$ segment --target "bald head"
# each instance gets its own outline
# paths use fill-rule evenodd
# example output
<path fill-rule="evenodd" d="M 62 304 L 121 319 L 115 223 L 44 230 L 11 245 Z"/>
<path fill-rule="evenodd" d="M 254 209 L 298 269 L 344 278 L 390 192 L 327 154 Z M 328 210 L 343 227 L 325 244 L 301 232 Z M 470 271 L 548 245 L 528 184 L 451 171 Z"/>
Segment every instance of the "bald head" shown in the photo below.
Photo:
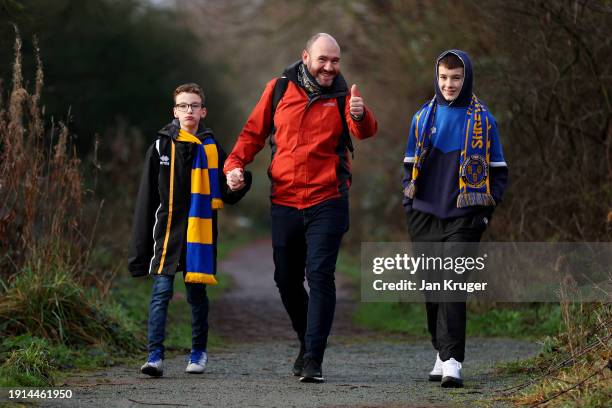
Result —
<path fill-rule="evenodd" d="M 326 33 L 318 33 L 314 35 L 307 41 L 305 48 L 306 52 L 310 52 L 314 43 L 320 40 L 320 41 L 328 43 L 327 45 L 334 46 L 340 51 L 340 47 L 335 39 L 330 35 Z"/>
<path fill-rule="evenodd" d="M 331 86 L 334 80 L 340 72 L 340 48 L 337 42 L 331 35 L 324 33 L 318 33 L 309 39 L 302 53 L 302 61 L 306 66 L 308 71 L 320 86 L 327 87 Z"/>

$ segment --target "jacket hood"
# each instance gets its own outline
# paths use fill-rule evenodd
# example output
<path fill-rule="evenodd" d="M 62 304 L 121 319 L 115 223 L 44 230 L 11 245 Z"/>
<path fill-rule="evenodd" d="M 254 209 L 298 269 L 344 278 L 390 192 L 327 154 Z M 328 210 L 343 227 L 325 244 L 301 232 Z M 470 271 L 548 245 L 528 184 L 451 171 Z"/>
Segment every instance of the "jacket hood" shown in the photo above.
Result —
<path fill-rule="evenodd" d="M 333 94 L 339 96 L 344 95 L 348 93 L 348 87 L 346 82 L 344 78 L 340 72 L 334 79 L 330 87 L 321 87 L 323 94 Z M 299 60 L 285 68 L 282 76 L 287 78 L 299 86 L 298 75 L 297 73 L 299 65 L 303 63 Z"/>
<path fill-rule="evenodd" d="M 157 132 L 160 136 L 169 137 L 176 141 L 180 128 L 180 123 L 178 119 L 174 119 L 172 122 L 166 125 L 161 129 Z M 210 128 L 206 128 L 203 122 L 201 121 L 198 126 L 195 136 L 202 140 L 208 137 L 214 138 L 214 134 Z"/>
<path fill-rule="evenodd" d="M 473 91 L 473 77 L 472 64 L 469 55 L 464 51 L 456 49 L 451 49 L 440 54 L 436 60 L 435 67 L 434 87 L 435 89 L 437 103 L 441 105 L 446 105 L 456 107 L 467 107 L 470 103 Z M 450 102 L 446 101 L 438 85 L 438 69 L 439 61 L 449 54 L 454 54 L 462 61 L 464 68 L 464 81 L 458 97 L 454 100 Z"/>

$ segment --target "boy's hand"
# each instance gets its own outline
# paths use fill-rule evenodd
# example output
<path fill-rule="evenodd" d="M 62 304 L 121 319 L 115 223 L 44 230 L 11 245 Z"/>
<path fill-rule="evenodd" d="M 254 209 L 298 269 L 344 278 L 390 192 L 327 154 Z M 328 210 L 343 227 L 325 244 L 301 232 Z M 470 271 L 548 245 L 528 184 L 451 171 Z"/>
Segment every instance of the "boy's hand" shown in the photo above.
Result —
<path fill-rule="evenodd" d="M 362 120 L 364 113 L 364 102 L 355 84 L 353 84 L 350 90 L 350 97 L 349 101 L 350 113 L 354 120 Z"/>
<path fill-rule="evenodd" d="M 227 184 L 231 191 L 236 191 L 241 189 L 246 186 L 244 179 L 244 172 L 242 168 L 236 168 L 226 173 Z"/>

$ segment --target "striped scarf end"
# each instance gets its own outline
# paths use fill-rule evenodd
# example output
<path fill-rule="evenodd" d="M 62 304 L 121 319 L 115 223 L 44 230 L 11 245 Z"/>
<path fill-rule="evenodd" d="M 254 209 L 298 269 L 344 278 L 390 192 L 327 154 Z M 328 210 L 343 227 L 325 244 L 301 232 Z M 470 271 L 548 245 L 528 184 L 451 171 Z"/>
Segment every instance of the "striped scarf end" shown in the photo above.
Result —
<path fill-rule="evenodd" d="M 463 208 L 473 206 L 495 206 L 496 204 L 491 194 L 487 193 L 467 192 L 463 192 L 465 193 L 460 193 L 457 199 L 457 208 Z"/>
<path fill-rule="evenodd" d="M 414 180 L 411 180 L 409 184 L 404 190 L 404 195 L 409 199 L 414 199 L 416 191 L 416 186 Z"/>
<path fill-rule="evenodd" d="M 221 198 L 212 198 L 212 203 L 211 201 L 212 209 L 220 209 L 224 208 L 224 204 Z"/>
<path fill-rule="evenodd" d="M 212 285 L 217 285 L 218 283 L 214 275 L 210 274 L 203 273 L 197 272 L 187 272 L 184 279 L 186 283 L 194 283 Z"/>

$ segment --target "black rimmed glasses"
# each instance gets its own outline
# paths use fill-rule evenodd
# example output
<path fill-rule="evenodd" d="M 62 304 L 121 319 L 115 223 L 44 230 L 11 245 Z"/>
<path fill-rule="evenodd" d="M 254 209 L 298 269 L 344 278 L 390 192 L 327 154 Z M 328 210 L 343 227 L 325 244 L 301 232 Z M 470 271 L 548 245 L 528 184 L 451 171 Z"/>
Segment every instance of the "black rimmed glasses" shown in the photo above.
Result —
<path fill-rule="evenodd" d="M 192 111 L 197 111 L 203 108 L 203 104 L 199 103 L 195 103 L 189 104 L 185 103 L 175 104 L 175 108 L 182 112 L 187 112 L 191 106 Z"/>

